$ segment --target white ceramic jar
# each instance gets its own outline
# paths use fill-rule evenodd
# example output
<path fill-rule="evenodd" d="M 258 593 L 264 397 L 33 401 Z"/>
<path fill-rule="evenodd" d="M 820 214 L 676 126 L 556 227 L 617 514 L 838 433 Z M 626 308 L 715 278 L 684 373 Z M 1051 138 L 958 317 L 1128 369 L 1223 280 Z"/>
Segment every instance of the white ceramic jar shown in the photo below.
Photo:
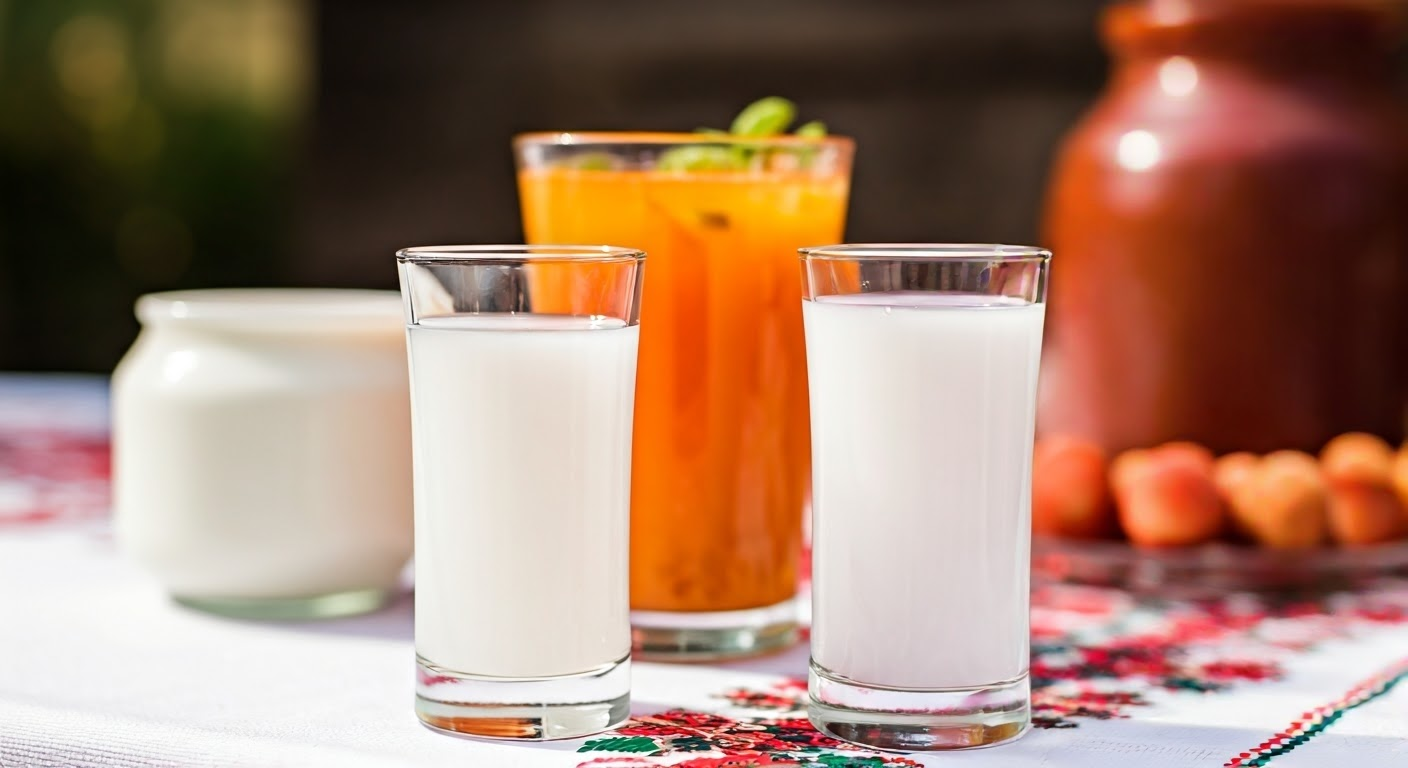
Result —
<path fill-rule="evenodd" d="M 120 546 L 157 576 L 175 600 L 204 610 L 247 617 L 306 618 L 352 614 L 376 609 L 392 595 L 412 550 L 412 495 L 409 396 L 402 305 L 397 293 L 376 291 L 277 289 L 233 289 L 152 294 L 139 299 L 136 311 L 144 329 L 113 375 L 114 524 Z"/>

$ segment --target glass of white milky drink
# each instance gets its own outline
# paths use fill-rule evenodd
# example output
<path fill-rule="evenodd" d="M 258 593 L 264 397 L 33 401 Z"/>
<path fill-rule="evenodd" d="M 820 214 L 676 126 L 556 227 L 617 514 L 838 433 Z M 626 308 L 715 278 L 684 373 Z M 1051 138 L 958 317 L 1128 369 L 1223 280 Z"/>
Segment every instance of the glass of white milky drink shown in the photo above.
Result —
<path fill-rule="evenodd" d="M 415 536 L 415 640 L 418 660 L 417 715 L 432 728 L 464 735 L 517 739 L 573 738 L 609 729 L 625 720 L 629 710 L 628 525 L 632 416 L 638 336 L 638 314 L 644 253 L 601 246 L 508 246 L 413 247 L 397 253 L 407 321 L 411 387 Z"/>
<path fill-rule="evenodd" d="M 981 747 L 1015 739 L 1030 727 L 1029 648 L 1030 485 L 1035 403 L 1049 252 L 1034 248 L 990 245 L 905 245 L 841 245 L 802 249 L 804 317 L 813 445 L 813 615 L 808 713 L 815 727 L 838 738 L 884 749 L 929 750 Z"/>

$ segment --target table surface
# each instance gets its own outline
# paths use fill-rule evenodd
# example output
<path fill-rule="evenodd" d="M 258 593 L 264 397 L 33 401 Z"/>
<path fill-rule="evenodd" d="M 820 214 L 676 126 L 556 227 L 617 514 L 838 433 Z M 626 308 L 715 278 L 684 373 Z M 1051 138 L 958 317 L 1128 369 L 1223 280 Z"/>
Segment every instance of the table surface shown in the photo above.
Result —
<path fill-rule="evenodd" d="M 116 552 L 107 529 L 106 383 L 102 378 L 0 376 L 0 766 L 304 765 L 367 766 L 710 766 L 1236 766 L 1408 766 L 1408 683 L 1408 596 L 1408 583 L 1390 583 L 1370 592 L 1273 603 L 1246 594 L 1200 603 L 1138 600 L 1117 591 L 1042 586 L 1034 593 L 1032 670 L 1037 728 L 1013 745 L 958 755 L 898 755 L 860 750 L 819 736 L 804 720 L 805 647 L 767 658 L 723 665 L 634 665 L 633 721 L 601 737 L 545 744 L 502 744 L 440 736 L 419 726 L 413 714 L 412 602 L 408 594 L 377 615 L 314 623 L 264 623 L 212 617 L 174 606 L 151 578 Z"/>

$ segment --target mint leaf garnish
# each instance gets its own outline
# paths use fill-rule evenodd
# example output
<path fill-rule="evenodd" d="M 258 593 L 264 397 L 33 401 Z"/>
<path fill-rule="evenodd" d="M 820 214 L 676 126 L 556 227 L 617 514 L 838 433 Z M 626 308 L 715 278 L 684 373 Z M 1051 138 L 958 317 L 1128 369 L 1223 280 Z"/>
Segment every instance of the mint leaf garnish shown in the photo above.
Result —
<path fill-rule="evenodd" d="M 795 118 L 796 108 L 792 101 L 776 96 L 761 99 L 745 107 L 732 122 L 730 132 L 738 136 L 770 136 L 783 133 Z"/>
<path fill-rule="evenodd" d="M 657 169 L 668 171 L 689 171 L 730 170 L 743 167 L 737 154 L 728 147 L 701 145 L 687 145 L 672 148 L 661 154 L 656 165 Z"/>
<path fill-rule="evenodd" d="M 728 146 L 712 146 L 702 143 L 673 147 L 660 154 L 656 164 L 658 170 L 674 172 L 743 170 L 756 165 L 761 168 L 769 167 L 773 157 L 779 154 L 795 154 L 803 167 L 809 164 L 817 150 L 812 148 L 749 146 L 745 143 L 734 143 Z M 735 141 L 741 138 L 766 138 L 784 134 L 796 117 L 796 104 L 784 98 L 771 96 L 756 101 L 745 107 L 731 123 L 731 130 L 727 132 L 705 127 L 696 129 L 696 134 L 718 138 L 720 142 Z M 798 127 L 794 133 L 799 138 L 818 139 L 827 136 L 826 125 L 819 121 L 810 121 Z"/>
<path fill-rule="evenodd" d="M 578 170 L 588 170 L 597 171 L 614 169 L 617 164 L 613 157 L 608 153 L 602 152 L 586 152 L 571 157 L 568 161 L 569 166 Z"/>

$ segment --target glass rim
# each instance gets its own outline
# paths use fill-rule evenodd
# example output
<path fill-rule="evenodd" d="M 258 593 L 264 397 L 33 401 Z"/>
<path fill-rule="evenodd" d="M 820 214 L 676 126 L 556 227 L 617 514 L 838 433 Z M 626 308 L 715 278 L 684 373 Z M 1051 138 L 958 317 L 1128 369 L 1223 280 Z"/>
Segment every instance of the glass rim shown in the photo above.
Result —
<path fill-rule="evenodd" d="M 1033 246 L 975 243 L 860 243 L 805 247 L 797 249 L 802 259 L 877 261 L 923 261 L 942 262 L 946 261 L 1017 262 L 1048 262 L 1052 255 L 1049 250 Z"/>
<path fill-rule="evenodd" d="M 499 244 L 495 245 L 465 245 L 419 246 L 400 249 L 396 253 L 397 263 L 426 264 L 447 264 L 560 262 L 583 263 L 612 263 L 643 262 L 646 252 L 637 249 L 606 245 L 544 244 Z"/>
<path fill-rule="evenodd" d="M 539 131 L 516 134 L 511 142 L 516 149 L 526 146 L 614 146 L 647 145 L 669 146 L 678 145 L 739 145 L 771 147 L 826 147 L 838 149 L 852 149 L 855 142 L 849 137 L 838 135 L 828 135 L 820 137 L 804 137 L 786 134 L 752 137 L 721 133 L 646 131 Z"/>

